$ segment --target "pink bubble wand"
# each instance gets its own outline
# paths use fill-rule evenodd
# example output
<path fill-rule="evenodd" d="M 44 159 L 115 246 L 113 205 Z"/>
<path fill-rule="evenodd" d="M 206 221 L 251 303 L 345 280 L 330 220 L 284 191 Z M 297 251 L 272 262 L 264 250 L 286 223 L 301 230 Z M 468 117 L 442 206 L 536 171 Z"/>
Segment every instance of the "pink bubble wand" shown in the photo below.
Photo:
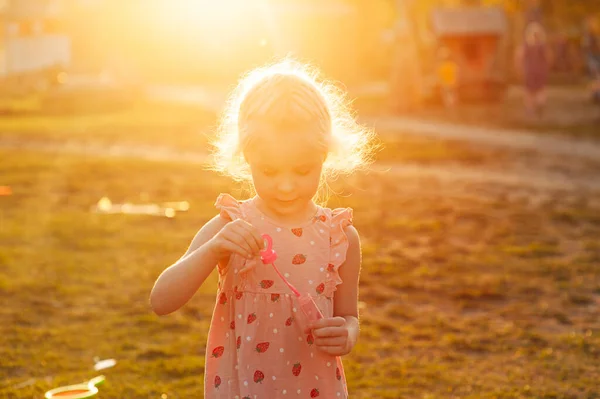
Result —
<path fill-rule="evenodd" d="M 283 281 L 291 290 L 297 298 L 302 311 L 309 323 L 323 318 L 324 317 L 311 296 L 307 293 L 302 294 L 283 276 L 275 264 L 275 260 L 277 259 L 277 255 L 273 247 L 273 242 L 271 237 L 267 234 L 263 234 L 262 236 L 265 241 L 265 249 L 260 252 L 262 262 L 265 264 L 271 264 L 279 276 Z"/>

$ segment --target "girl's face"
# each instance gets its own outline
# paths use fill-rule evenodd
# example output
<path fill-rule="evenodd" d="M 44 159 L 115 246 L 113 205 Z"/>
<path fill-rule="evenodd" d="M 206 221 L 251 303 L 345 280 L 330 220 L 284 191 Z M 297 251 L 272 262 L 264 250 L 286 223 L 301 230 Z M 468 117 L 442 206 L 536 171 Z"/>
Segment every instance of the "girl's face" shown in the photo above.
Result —
<path fill-rule="evenodd" d="M 250 166 L 254 185 L 258 195 L 272 212 L 280 216 L 288 216 L 305 212 L 307 206 L 313 198 L 318 190 L 325 153 L 315 148 L 306 138 L 291 134 L 287 135 L 271 135 L 267 138 L 257 138 L 245 155 Z"/>

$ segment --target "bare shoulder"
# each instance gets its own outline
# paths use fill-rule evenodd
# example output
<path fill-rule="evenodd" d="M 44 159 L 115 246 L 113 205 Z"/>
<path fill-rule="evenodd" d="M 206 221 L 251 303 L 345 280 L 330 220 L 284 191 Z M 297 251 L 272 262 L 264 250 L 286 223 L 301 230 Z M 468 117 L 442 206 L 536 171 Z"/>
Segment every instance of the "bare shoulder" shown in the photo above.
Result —
<path fill-rule="evenodd" d="M 183 257 L 187 256 L 189 254 L 207 242 L 211 239 L 226 225 L 231 221 L 219 215 L 218 214 L 201 227 L 194 237 L 189 247 Z"/>

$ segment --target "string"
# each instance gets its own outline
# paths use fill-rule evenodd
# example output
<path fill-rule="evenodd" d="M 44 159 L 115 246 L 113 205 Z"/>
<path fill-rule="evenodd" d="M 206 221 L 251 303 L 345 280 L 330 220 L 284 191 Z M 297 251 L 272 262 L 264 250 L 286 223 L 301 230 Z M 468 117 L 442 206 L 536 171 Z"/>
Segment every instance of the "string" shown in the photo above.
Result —
<path fill-rule="evenodd" d="M 300 297 L 301 295 L 299 291 L 282 275 L 277 267 L 276 267 L 274 262 L 271 264 L 279 276 L 284 282 L 293 292 L 297 297 Z"/>

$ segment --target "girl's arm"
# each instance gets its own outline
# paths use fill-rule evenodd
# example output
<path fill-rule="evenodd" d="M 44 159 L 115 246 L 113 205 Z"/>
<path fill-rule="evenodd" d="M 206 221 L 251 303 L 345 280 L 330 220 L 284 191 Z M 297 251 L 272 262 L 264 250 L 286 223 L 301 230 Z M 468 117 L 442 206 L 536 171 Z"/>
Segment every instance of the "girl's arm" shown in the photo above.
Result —
<path fill-rule="evenodd" d="M 345 262 L 339 269 L 340 278 L 344 282 L 338 286 L 334 298 L 334 317 L 343 317 L 346 321 L 346 326 L 348 330 L 348 352 L 352 349 L 358 340 L 359 332 L 358 307 L 358 288 L 361 263 L 361 251 L 360 238 L 358 233 L 354 226 L 348 226 L 345 231 L 349 244 Z"/>
<path fill-rule="evenodd" d="M 361 254 L 359 234 L 353 226 L 348 226 L 345 230 L 349 244 L 345 262 L 340 266 L 339 273 L 343 282 L 338 286 L 334 296 L 334 317 L 317 320 L 308 329 L 313 330 L 315 337 L 315 343 L 320 350 L 331 355 L 342 356 L 349 353 L 357 342 L 359 334 L 358 305 L 358 285 L 361 262 Z"/>
<path fill-rule="evenodd" d="M 166 315 L 178 309 L 188 302 L 219 262 L 219 255 L 212 245 L 210 240 L 229 222 L 220 216 L 216 216 L 201 228 L 192 241 L 187 251 L 179 260 L 162 272 L 155 283 L 150 296 L 150 303 L 153 311 L 158 315 Z M 227 262 L 229 259 L 222 259 L 221 262 Z"/>

